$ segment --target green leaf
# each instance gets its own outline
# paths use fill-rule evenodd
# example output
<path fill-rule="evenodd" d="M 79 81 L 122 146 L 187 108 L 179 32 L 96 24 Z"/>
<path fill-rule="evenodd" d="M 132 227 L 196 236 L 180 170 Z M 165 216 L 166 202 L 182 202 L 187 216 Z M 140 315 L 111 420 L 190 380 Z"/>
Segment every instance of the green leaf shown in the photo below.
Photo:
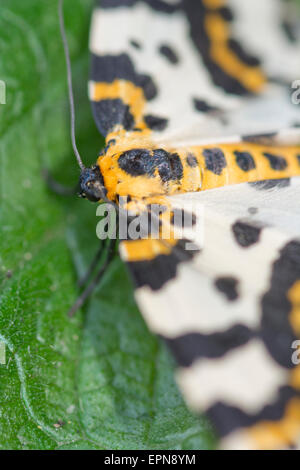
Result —
<path fill-rule="evenodd" d="M 163 345 L 149 333 L 135 304 L 131 284 L 124 265 L 116 258 L 95 294 L 82 311 L 70 320 L 66 313 L 77 297 L 76 274 L 84 272 L 98 245 L 95 230 L 97 222 L 95 205 L 76 198 L 65 199 L 50 193 L 41 175 L 41 168 L 48 167 L 62 184 L 76 185 L 78 171 L 70 145 L 65 66 L 58 25 L 56 0 L 0 0 L 0 38 L 1 48 L 0 79 L 6 83 L 6 105 L 0 105 L 1 202 L 1 262 L 0 345 L 5 346 L 6 353 L 5 364 L 0 365 L 0 449 L 192 449 L 209 448 L 214 445 L 213 433 L 206 420 L 194 417 L 186 408 L 173 381 L 173 363 Z M 68 0 L 64 6 L 74 74 L 78 143 L 85 162 L 92 162 L 104 143 L 94 124 L 86 94 L 88 71 L 88 29 L 93 0 Z"/>

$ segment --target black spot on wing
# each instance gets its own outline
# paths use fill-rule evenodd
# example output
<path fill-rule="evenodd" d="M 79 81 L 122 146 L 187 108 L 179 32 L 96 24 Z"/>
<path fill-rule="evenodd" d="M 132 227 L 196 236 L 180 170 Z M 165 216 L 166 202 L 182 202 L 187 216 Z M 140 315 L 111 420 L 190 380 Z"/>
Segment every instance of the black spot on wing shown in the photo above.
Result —
<path fill-rule="evenodd" d="M 247 65 L 255 67 L 260 65 L 260 60 L 256 57 L 247 53 L 243 48 L 239 42 L 233 38 L 229 39 L 228 44 L 229 47 L 240 60 Z"/>
<path fill-rule="evenodd" d="M 205 113 L 213 113 L 222 111 L 219 108 L 209 104 L 207 101 L 201 99 L 195 98 L 193 100 L 194 107 L 197 111 Z"/>
<path fill-rule="evenodd" d="M 93 101 L 92 106 L 94 117 L 98 128 L 102 135 L 106 135 L 113 129 L 116 124 L 120 124 L 127 130 L 131 130 L 134 126 L 134 119 L 131 113 L 130 114 L 129 106 L 124 104 L 121 99 L 105 99 L 97 102 Z"/>
<path fill-rule="evenodd" d="M 269 190 L 275 188 L 282 188 L 286 187 L 290 185 L 290 179 L 288 178 L 282 178 L 280 179 L 272 179 L 253 182 L 248 183 L 249 185 L 258 190 Z"/>
<path fill-rule="evenodd" d="M 199 250 L 186 250 L 185 245 L 190 242 L 184 239 L 180 239 L 169 255 L 159 255 L 152 260 L 139 261 L 135 262 L 128 262 L 127 265 L 137 288 L 148 286 L 154 291 L 161 289 L 168 281 L 176 277 L 177 267 L 181 262 L 186 262 L 192 259 Z"/>
<path fill-rule="evenodd" d="M 97 82 L 104 82 L 111 83 L 117 79 L 122 79 L 130 81 L 143 89 L 146 98 L 149 100 L 153 99 L 157 94 L 157 89 L 155 84 L 149 75 L 139 73 L 135 70 L 134 65 L 128 54 L 123 53 L 118 55 L 112 55 L 98 56 L 92 53 L 91 79 Z"/>
<path fill-rule="evenodd" d="M 173 338 L 168 338 L 164 337 L 164 339 L 171 350 L 180 367 L 189 367 L 195 360 L 205 358 L 218 358 L 224 356 L 229 351 L 245 344 L 254 337 L 254 333 L 250 329 L 243 325 L 236 325 L 226 331 L 220 332 L 205 335 L 200 333 L 189 333 Z"/>
<path fill-rule="evenodd" d="M 272 267 L 272 271 L 270 287 L 262 299 L 262 318 L 261 323 L 262 333 L 262 337 L 270 353 L 277 362 L 282 366 L 288 368 L 296 367 L 292 362 L 292 351 L 291 346 L 294 340 L 298 339 L 299 332 L 294 332 L 289 321 L 289 315 L 292 309 L 292 305 L 288 297 L 288 290 L 293 287 L 294 283 L 300 280 L 300 243 L 297 239 L 288 243 L 281 249 L 278 257 Z"/>
<path fill-rule="evenodd" d="M 225 6 L 219 8 L 215 11 L 225 20 L 228 21 L 228 22 L 233 20 L 234 19 L 234 15 L 231 9 Z"/>
<path fill-rule="evenodd" d="M 162 44 L 159 48 L 159 52 L 163 57 L 167 59 L 168 62 L 174 65 L 178 63 L 179 62 L 179 58 L 177 53 L 175 51 L 170 45 L 166 44 Z"/>
<path fill-rule="evenodd" d="M 226 160 L 224 154 L 221 149 L 217 148 L 209 148 L 203 150 L 203 154 L 205 158 L 206 169 L 207 169 L 217 175 L 221 175 L 221 174 L 223 170 L 227 165 Z"/>
<path fill-rule="evenodd" d="M 262 228 L 240 221 L 236 221 L 232 226 L 232 231 L 235 239 L 238 244 L 243 248 L 247 248 L 253 245 L 258 242 L 261 232 Z"/>
<path fill-rule="evenodd" d="M 239 296 L 238 291 L 238 285 L 239 281 L 235 278 L 230 276 L 225 276 L 221 277 L 218 277 L 215 281 L 214 283 L 216 288 L 223 294 L 224 294 L 228 301 L 232 301 L 236 300 Z"/>
<path fill-rule="evenodd" d="M 300 155 L 299 153 L 296 157 L 299 165 L 300 167 Z"/>
<path fill-rule="evenodd" d="M 281 171 L 287 168 L 287 163 L 286 159 L 280 156 L 275 155 L 271 153 L 265 152 L 263 154 L 268 160 L 272 169 L 276 171 Z"/>
<path fill-rule="evenodd" d="M 296 43 L 298 38 L 297 31 L 297 25 L 296 25 L 290 21 L 284 20 L 282 23 L 282 28 L 288 40 L 292 43 Z"/>
<path fill-rule="evenodd" d="M 196 158 L 193 154 L 189 153 L 186 158 L 186 162 L 189 167 L 194 168 L 198 166 L 198 162 Z"/>
<path fill-rule="evenodd" d="M 130 42 L 130 45 L 136 49 L 140 49 L 138 50 L 142 49 L 141 43 L 135 39 L 132 39 L 128 42 Z"/>
<path fill-rule="evenodd" d="M 254 207 L 250 207 L 249 206 L 248 211 L 251 215 L 254 215 L 258 213 L 258 208 Z"/>
<path fill-rule="evenodd" d="M 148 128 L 149 128 L 156 131 L 160 131 L 164 130 L 167 126 L 168 122 L 168 119 L 159 117 L 157 116 L 149 115 L 147 115 L 143 117 Z"/>
<path fill-rule="evenodd" d="M 264 406 L 262 402 L 262 408 L 256 413 L 247 413 L 239 408 L 226 403 L 218 402 L 211 406 L 206 412 L 207 416 L 212 420 L 220 437 L 223 437 L 240 428 L 247 428 L 261 422 L 268 421 L 274 422 L 278 421 L 282 418 L 291 399 L 298 395 L 291 387 L 286 386 L 278 389 L 276 399 L 270 404 Z"/>
<path fill-rule="evenodd" d="M 240 169 L 244 171 L 244 173 L 256 168 L 255 162 L 252 156 L 249 152 L 244 152 L 234 151 L 234 154 L 236 158 L 236 162 Z"/>
<path fill-rule="evenodd" d="M 275 137 L 279 134 L 276 132 L 271 132 L 267 133 L 253 134 L 248 135 L 244 135 L 242 136 L 242 140 L 248 142 L 261 143 L 265 143 L 265 144 L 274 142 Z"/>

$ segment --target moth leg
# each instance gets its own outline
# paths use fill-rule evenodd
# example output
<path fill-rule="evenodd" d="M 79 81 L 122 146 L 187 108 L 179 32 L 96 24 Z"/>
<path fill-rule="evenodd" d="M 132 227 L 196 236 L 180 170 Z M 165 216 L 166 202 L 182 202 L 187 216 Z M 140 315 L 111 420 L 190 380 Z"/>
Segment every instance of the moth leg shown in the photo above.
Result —
<path fill-rule="evenodd" d="M 56 194 L 63 196 L 73 196 L 77 193 L 78 187 L 77 183 L 75 187 L 68 187 L 61 184 L 56 181 L 53 177 L 50 172 L 47 168 L 43 168 L 42 171 L 42 175 L 49 189 Z"/>
<path fill-rule="evenodd" d="M 113 259 L 116 253 L 115 250 L 117 239 L 110 240 L 107 252 L 107 257 L 94 278 L 87 286 L 70 309 L 67 316 L 73 317 L 76 312 L 85 302 L 92 293 L 99 283 L 104 275 L 106 270 L 110 263 Z"/>
<path fill-rule="evenodd" d="M 79 287 L 83 287 L 90 278 L 96 267 L 103 253 L 104 247 L 104 240 L 100 240 L 100 245 L 86 272 L 79 278 L 78 283 L 77 283 Z"/>

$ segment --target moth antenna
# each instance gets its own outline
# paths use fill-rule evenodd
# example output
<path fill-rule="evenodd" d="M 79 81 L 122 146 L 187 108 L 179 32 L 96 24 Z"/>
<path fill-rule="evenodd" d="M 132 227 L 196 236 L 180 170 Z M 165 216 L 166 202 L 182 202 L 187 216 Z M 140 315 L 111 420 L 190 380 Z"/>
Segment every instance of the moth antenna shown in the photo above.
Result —
<path fill-rule="evenodd" d="M 83 163 L 76 144 L 75 129 L 75 114 L 74 99 L 72 79 L 72 73 L 71 66 L 69 49 L 67 40 L 66 36 L 64 19 L 63 6 L 63 0 L 58 0 L 58 10 L 60 29 L 61 36 L 64 49 L 67 73 L 68 93 L 69 97 L 70 117 L 70 121 L 71 139 L 73 150 L 79 165 L 82 170 L 85 169 L 85 165 Z"/>

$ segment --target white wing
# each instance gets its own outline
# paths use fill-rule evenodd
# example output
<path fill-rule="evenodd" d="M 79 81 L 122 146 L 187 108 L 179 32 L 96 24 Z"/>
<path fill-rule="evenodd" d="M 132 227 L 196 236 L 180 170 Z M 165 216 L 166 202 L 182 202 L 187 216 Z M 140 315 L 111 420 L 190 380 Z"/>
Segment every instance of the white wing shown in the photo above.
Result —
<path fill-rule="evenodd" d="M 197 411 L 206 411 L 223 439 L 222 446 L 252 448 L 277 448 L 294 444 L 300 435 L 299 367 L 292 363 L 293 343 L 299 338 L 300 330 L 299 310 L 300 298 L 300 179 L 268 181 L 251 184 L 243 184 L 202 192 L 169 197 L 173 207 L 196 214 L 197 223 L 183 232 L 183 238 L 192 240 L 200 246 L 200 252 L 190 252 L 188 262 L 182 242 L 167 256 L 161 256 L 151 261 L 127 264 L 138 283 L 136 299 L 151 330 L 163 336 L 179 363 L 177 375 L 178 382 L 189 405 Z"/>

